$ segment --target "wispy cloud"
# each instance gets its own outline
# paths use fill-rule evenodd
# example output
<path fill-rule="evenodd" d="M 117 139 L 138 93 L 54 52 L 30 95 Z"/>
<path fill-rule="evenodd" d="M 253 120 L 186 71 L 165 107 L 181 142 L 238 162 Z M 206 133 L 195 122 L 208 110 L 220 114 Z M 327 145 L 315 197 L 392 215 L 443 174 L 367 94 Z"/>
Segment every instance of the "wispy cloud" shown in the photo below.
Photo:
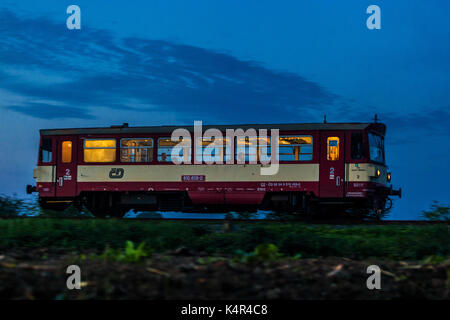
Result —
<path fill-rule="evenodd" d="M 426 109 L 421 112 L 417 112 L 406 114 L 391 113 L 383 115 L 383 121 L 387 123 L 390 133 L 393 137 L 393 143 L 405 143 L 409 142 L 416 143 L 417 140 L 428 139 L 430 135 L 437 136 L 442 138 L 450 136 L 450 106 L 436 109 Z"/>
<path fill-rule="evenodd" d="M 0 86 L 2 97 L 16 97 L 0 101 L 0 106 L 32 117 L 46 119 L 92 119 L 98 108 L 124 112 L 141 111 L 153 115 L 157 112 L 175 115 L 180 119 L 200 119 L 213 122 L 302 122 L 319 121 L 325 113 L 331 121 L 368 121 L 377 108 L 357 106 L 357 102 L 348 100 L 330 92 L 318 84 L 294 73 L 272 70 L 254 61 L 244 61 L 230 55 L 201 48 L 167 41 L 136 38 L 117 38 L 107 31 L 86 27 L 79 31 L 68 30 L 63 23 L 57 23 L 42 17 L 34 18 L 19 16 L 9 10 L 0 10 Z M 379 115 L 388 125 L 392 141 L 400 144 L 421 132 L 449 135 L 450 121 L 449 108 L 426 109 L 423 113 L 399 114 L 394 112 Z"/>
<path fill-rule="evenodd" d="M 93 109 L 98 106 L 124 110 L 156 111 L 154 109 L 205 119 L 240 122 L 257 121 L 262 122 L 287 121 L 308 121 L 307 116 L 317 111 L 321 114 L 335 103 L 337 97 L 319 85 L 293 73 L 270 70 L 254 61 L 242 61 L 230 55 L 197 47 L 158 40 L 135 38 L 116 38 L 107 31 L 87 28 L 77 31 L 66 30 L 65 25 L 42 18 L 19 17 L 10 11 L 4 10 L 0 12 L 0 73 L 2 90 L 25 97 L 21 104 L 2 106 L 12 110 L 40 118 L 91 118 Z M 36 101 L 52 101 L 52 103 L 36 103 Z"/>

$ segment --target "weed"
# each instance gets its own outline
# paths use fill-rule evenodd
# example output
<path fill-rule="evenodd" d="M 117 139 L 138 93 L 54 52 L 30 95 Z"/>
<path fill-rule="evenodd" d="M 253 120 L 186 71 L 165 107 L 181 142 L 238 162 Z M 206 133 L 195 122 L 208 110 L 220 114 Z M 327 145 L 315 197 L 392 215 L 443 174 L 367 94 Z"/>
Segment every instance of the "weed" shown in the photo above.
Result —
<path fill-rule="evenodd" d="M 422 264 L 439 264 L 443 263 L 446 259 L 442 256 L 438 255 L 431 255 L 429 256 L 428 256 L 422 260 Z"/>
<path fill-rule="evenodd" d="M 259 245 L 255 248 L 253 252 L 247 253 L 241 250 L 236 251 L 235 261 L 243 262 L 247 263 L 248 262 L 269 262 L 277 259 L 282 256 L 280 255 L 277 245 L 264 243 Z"/>
<path fill-rule="evenodd" d="M 106 247 L 104 251 L 100 256 L 101 259 L 104 260 L 124 262 L 137 262 L 141 261 L 148 256 L 148 252 L 145 249 L 145 242 L 141 242 L 136 248 L 132 241 L 126 241 L 126 246 L 123 250 Z"/>

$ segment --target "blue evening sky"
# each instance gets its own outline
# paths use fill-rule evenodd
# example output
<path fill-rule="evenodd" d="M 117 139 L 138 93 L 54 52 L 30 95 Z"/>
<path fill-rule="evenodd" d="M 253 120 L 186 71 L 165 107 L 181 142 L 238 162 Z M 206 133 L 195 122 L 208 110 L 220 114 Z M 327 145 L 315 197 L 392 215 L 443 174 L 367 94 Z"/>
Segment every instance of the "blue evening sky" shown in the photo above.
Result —
<path fill-rule="evenodd" d="M 32 171 L 37 159 L 38 130 L 42 128 L 106 126 L 128 122 L 133 126 L 146 125 L 190 124 L 196 119 L 208 124 L 248 123 L 321 122 L 325 113 L 329 122 L 370 121 L 375 113 L 387 124 L 386 151 L 388 164 L 393 174 L 393 185 L 403 187 L 405 197 L 395 201 L 391 219 L 414 219 L 435 200 L 448 204 L 450 199 L 449 185 L 450 81 L 450 25 L 447 21 L 450 10 L 450 2 L 446 0 L 372 1 L 359 0 L 273 1 L 202 0 L 193 1 L 155 0 L 139 1 L 61 1 L 1 0 L 0 5 L 0 149 L 0 194 L 24 196 L 24 186 L 33 182 Z M 66 29 L 66 9 L 71 3 L 81 7 L 82 30 Z M 374 3 L 381 8 L 381 30 L 368 30 L 366 8 Z"/>

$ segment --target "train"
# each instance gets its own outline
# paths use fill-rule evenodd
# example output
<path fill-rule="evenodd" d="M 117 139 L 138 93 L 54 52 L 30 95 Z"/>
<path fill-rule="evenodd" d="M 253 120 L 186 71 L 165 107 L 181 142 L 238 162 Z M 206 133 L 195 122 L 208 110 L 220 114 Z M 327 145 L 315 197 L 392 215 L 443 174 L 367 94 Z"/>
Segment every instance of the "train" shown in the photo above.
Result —
<path fill-rule="evenodd" d="M 205 125 L 201 127 L 201 134 L 215 129 L 216 136 L 195 135 L 196 126 L 156 126 L 132 127 L 127 124 L 90 128 L 41 129 L 37 166 L 33 173 L 35 184 L 26 186 L 27 194 L 37 193 L 41 208 L 61 211 L 72 205 L 80 211 L 86 208 L 96 217 L 121 217 L 130 210 L 145 211 L 214 212 L 265 210 L 302 215 L 313 215 L 317 213 L 344 214 L 373 214 L 380 216 L 392 207 L 392 196 L 401 197 L 401 188 L 395 190 L 391 183 L 391 175 L 386 164 L 384 142 L 386 131 L 386 124 L 376 121 L 365 123 L 301 123 L 238 125 Z M 193 135 L 180 149 L 172 134 L 180 129 Z M 260 172 L 269 165 L 262 160 L 264 155 L 278 161 L 276 173 L 265 175 Z M 258 142 L 259 136 L 254 134 L 263 130 L 278 133 L 264 138 L 264 144 Z M 236 133 L 239 129 L 244 135 L 228 136 L 229 130 Z M 276 156 L 270 150 L 274 144 L 278 147 Z M 175 163 L 177 154 L 185 162 Z"/>

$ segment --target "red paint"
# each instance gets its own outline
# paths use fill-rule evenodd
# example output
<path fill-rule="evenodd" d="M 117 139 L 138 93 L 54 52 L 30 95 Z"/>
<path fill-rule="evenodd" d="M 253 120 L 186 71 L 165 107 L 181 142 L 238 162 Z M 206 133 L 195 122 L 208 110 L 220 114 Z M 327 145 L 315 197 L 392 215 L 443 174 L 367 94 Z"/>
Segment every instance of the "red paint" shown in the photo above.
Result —
<path fill-rule="evenodd" d="M 345 152 L 344 131 L 321 131 L 320 146 L 320 172 L 319 176 L 320 182 L 320 197 L 329 198 L 336 198 L 345 196 L 344 195 L 345 160 Z M 327 139 L 330 137 L 339 137 L 339 159 L 334 161 L 327 159 Z"/>
<path fill-rule="evenodd" d="M 259 204 L 265 196 L 266 192 L 295 191 L 303 191 L 317 195 L 319 187 L 319 182 L 218 182 L 198 182 L 194 184 L 189 182 L 79 182 L 77 188 L 77 193 L 79 194 L 84 191 L 106 191 L 115 192 L 138 191 L 173 191 L 184 192 L 186 191 L 194 204 L 244 204 L 248 205 Z"/>
<path fill-rule="evenodd" d="M 76 196 L 77 180 L 77 141 L 76 137 L 72 136 L 61 136 L 57 138 L 56 159 L 56 197 L 71 197 Z M 70 141 L 72 145 L 71 156 L 71 161 L 67 163 L 64 163 L 62 157 L 62 143 L 65 141 Z"/>
<path fill-rule="evenodd" d="M 209 192 L 263 192 L 286 191 L 302 191 L 311 192 L 318 195 L 319 183 L 317 182 L 230 182 L 225 181 L 217 182 L 199 182 L 195 183 L 185 182 L 150 182 L 79 182 L 77 185 L 77 195 L 84 191 L 184 191 Z"/>
<path fill-rule="evenodd" d="M 39 194 L 40 197 L 54 197 L 55 195 L 55 184 L 52 182 L 40 182 L 38 183 L 37 184 L 36 189 Z"/>
<path fill-rule="evenodd" d="M 236 205 L 260 205 L 265 195 L 265 192 L 228 192 L 226 193 L 225 194 L 225 204 Z"/>
<path fill-rule="evenodd" d="M 189 191 L 188 194 L 191 200 L 194 204 L 224 204 L 224 200 L 225 200 L 223 192 L 218 192 L 210 191 L 212 192 L 196 191 Z"/>

